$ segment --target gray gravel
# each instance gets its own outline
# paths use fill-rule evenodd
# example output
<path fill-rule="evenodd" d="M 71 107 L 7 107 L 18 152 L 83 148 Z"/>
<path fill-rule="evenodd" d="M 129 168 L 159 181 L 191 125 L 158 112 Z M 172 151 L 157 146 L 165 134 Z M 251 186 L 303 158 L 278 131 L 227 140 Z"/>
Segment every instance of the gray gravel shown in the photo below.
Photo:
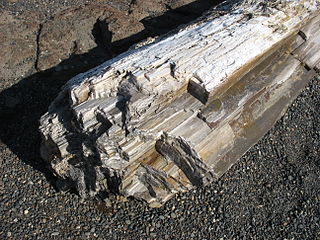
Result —
<path fill-rule="evenodd" d="M 81 200 L 75 193 L 55 191 L 56 182 L 47 170 L 39 156 L 40 135 L 37 131 L 39 118 L 47 109 L 48 105 L 56 95 L 60 87 L 70 76 L 46 72 L 34 75 L 21 81 L 9 89 L 5 89 L 0 81 L 0 239 L 158 239 L 225 239 L 300 239 L 320 240 L 320 77 L 314 79 L 289 109 L 284 117 L 228 172 L 217 182 L 205 187 L 177 196 L 160 209 L 150 209 L 140 202 L 133 200 L 123 203 L 108 202 L 109 207 L 91 200 Z M 25 1 L 16 1 L 16 13 L 28 7 L 20 5 Z M 52 6 L 63 3 L 65 1 L 52 1 Z M 0 4 L 10 4 L 0 0 Z"/>

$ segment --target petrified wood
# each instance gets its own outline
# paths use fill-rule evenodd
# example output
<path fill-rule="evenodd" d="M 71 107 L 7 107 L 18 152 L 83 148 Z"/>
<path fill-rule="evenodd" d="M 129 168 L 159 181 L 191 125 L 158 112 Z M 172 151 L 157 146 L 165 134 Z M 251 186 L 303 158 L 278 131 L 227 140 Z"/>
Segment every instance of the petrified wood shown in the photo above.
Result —
<path fill-rule="evenodd" d="M 320 67 L 320 18 L 318 8 L 319 1 L 309 0 L 302 1 L 286 0 L 284 1 L 247 1 L 237 5 L 222 4 L 198 21 L 182 28 L 176 33 L 143 43 L 127 52 L 85 73 L 78 75 L 67 83 L 41 120 L 41 131 L 43 136 L 42 155 L 57 176 L 71 183 L 82 197 L 101 196 L 106 193 L 112 193 L 144 200 L 153 207 L 160 206 L 176 193 L 186 191 L 197 186 L 205 185 L 217 179 L 225 172 L 255 143 L 269 130 Z"/>

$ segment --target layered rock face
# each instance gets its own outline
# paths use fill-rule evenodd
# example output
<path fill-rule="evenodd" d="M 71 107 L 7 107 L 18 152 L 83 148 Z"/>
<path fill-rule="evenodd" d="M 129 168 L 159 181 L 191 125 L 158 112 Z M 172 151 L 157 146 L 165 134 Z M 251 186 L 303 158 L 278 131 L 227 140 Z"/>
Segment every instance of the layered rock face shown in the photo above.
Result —
<path fill-rule="evenodd" d="M 68 182 L 77 189 L 82 197 L 95 196 L 105 196 L 107 192 L 143 200 L 153 207 L 160 206 L 178 192 L 183 192 L 198 186 L 203 186 L 217 179 L 225 172 L 255 143 L 269 130 L 320 67 L 320 30 L 319 1 L 307 0 L 303 1 L 271 1 L 245 2 L 239 5 L 221 5 L 195 23 L 185 27 L 171 35 L 147 41 L 87 72 L 76 76 L 67 83 L 41 120 L 40 130 L 43 136 L 42 157 L 49 162 L 55 174 Z"/>

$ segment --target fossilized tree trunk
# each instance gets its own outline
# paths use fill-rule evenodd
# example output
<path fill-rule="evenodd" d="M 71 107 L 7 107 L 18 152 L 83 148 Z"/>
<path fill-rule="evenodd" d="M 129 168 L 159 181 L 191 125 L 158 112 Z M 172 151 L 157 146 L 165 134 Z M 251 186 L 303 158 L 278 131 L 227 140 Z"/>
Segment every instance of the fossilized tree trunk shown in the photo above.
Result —
<path fill-rule="evenodd" d="M 51 165 L 56 175 L 73 183 L 82 197 L 96 196 L 102 193 L 111 192 L 125 196 L 132 196 L 146 201 L 152 206 L 159 206 L 178 192 L 186 191 L 196 186 L 205 185 L 218 178 L 270 129 L 320 66 L 320 18 L 318 8 L 319 2 L 314 0 L 296 1 L 249 1 L 233 7 L 222 5 L 197 22 L 183 28 L 174 34 L 160 38 L 129 51 L 111 60 L 88 72 L 78 75 L 67 83 L 42 119 L 40 129 L 43 135 L 42 155 Z"/>

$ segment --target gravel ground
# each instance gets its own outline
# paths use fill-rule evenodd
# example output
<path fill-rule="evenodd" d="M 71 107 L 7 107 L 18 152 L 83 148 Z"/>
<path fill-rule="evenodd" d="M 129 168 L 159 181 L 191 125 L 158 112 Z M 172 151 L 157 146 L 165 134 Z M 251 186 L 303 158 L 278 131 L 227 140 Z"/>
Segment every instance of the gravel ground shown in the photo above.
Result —
<path fill-rule="evenodd" d="M 55 188 L 55 180 L 45 167 L 39 156 L 40 137 L 37 131 L 39 118 L 47 109 L 48 105 L 58 92 L 60 87 L 70 76 L 61 74 L 44 72 L 31 76 L 6 90 L 0 81 L 0 106 L 7 106 L 0 111 L 0 239 L 156 239 L 287 239 L 320 240 L 320 83 L 320 77 L 314 79 L 289 109 L 283 118 L 236 164 L 217 182 L 205 187 L 177 196 L 159 209 L 151 209 L 134 199 L 124 203 L 108 203 L 109 207 L 91 200 L 82 200 L 73 192 L 58 192 Z M 6 3 L 0 0 L 0 4 L 14 4 L 16 13 L 30 7 L 23 1 L 12 1 Z M 64 1 L 52 1 L 52 6 L 63 7 Z M 41 7 L 45 11 L 49 11 L 47 7 Z M 79 0 L 73 3 L 85 3 Z"/>

